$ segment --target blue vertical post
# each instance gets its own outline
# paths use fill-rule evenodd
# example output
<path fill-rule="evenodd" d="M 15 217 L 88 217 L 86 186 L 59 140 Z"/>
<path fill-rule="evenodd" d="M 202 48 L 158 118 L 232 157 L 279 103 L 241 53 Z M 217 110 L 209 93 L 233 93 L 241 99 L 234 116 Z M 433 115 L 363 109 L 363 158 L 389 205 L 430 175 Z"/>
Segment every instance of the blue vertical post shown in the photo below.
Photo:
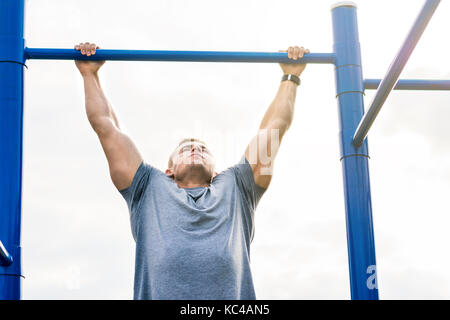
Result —
<path fill-rule="evenodd" d="M 21 251 L 20 242 L 21 220 L 22 169 L 23 113 L 23 95 L 24 41 L 23 37 L 24 19 L 24 0 L 0 0 L 0 148 L 1 152 L 0 163 L 0 240 L 11 257 L 9 263 L 0 263 L 0 300 L 21 299 Z"/>
<path fill-rule="evenodd" d="M 374 237 L 373 230 L 370 185 L 368 165 L 368 151 L 367 140 L 357 149 L 353 144 L 353 135 L 364 113 L 364 105 L 363 101 L 364 87 L 362 74 L 361 59 L 356 10 L 356 5 L 348 1 L 335 4 L 332 8 L 332 15 L 334 46 L 334 51 L 336 56 L 335 65 L 336 94 L 339 112 L 340 134 L 340 156 L 343 172 L 349 267 L 350 276 L 351 298 L 359 300 L 374 300 L 378 299 Z"/>

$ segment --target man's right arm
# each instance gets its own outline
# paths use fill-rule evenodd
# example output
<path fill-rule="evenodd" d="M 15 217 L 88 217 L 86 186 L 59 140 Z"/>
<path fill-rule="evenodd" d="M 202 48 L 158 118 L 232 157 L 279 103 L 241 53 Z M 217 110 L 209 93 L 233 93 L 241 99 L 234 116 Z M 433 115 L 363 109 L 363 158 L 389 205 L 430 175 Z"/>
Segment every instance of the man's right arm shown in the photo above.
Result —
<path fill-rule="evenodd" d="M 98 71 L 105 61 L 84 61 L 76 60 L 75 62 L 83 78 L 84 83 L 86 112 L 89 121 L 92 127 L 98 136 L 108 161 L 111 179 L 118 190 L 122 190 L 128 188 L 131 184 L 136 172 L 143 160 L 142 157 L 130 137 L 121 131 L 117 118 L 100 85 Z M 76 49 L 89 56 L 95 54 L 95 51 L 98 47 L 94 44 L 86 43 L 75 46 Z"/>

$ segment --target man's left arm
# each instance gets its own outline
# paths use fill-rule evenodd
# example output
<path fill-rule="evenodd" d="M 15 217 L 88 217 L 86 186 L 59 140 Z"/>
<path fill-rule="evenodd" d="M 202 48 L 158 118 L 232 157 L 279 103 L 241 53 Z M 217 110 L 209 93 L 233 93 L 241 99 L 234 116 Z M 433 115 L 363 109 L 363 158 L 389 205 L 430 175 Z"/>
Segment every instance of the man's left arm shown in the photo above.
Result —
<path fill-rule="evenodd" d="M 245 152 L 245 156 L 251 167 L 254 179 L 256 184 L 265 189 L 269 186 L 272 176 L 274 160 L 278 151 L 281 142 L 284 135 L 292 123 L 295 104 L 296 93 L 298 85 L 294 81 L 287 80 L 281 82 L 275 98 L 267 110 L 261 122 L 257 135 L 252 139 Z M 291 74 L 300 77 L 307 64 L 280 64 L 284 75 Z M 296 47 L 289 47 L 287 51 L 289 58 L 294 60 L 301 59 L 303 55 L 309 53 L 309 50 L 302 47 L 294 46 Z"/>

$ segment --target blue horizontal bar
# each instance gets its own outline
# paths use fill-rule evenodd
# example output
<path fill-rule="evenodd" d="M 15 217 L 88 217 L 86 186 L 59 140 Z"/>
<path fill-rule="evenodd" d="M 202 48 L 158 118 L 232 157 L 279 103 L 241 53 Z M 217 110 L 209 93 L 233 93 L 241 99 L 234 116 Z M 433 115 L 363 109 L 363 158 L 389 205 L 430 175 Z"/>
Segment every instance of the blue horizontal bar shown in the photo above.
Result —
<path fill-rule="evenodd" d="M 3 244 L 0 240 L 0 266 L 7 266 L 11 265 L 13 261 L 13 257 L 11 256 L 3 245 Z"/>
<path fill-rule="evenodd" d="M 450 80 L 417 80 L 410 79 L 406 80 L 399 80 L 396 84 L 393 89 L 396 90 L 450 90 Z M 364 89 L 377 89 L 381 82 L 381 79 L 364 79 Z"/>
<path fill-rule="evenodd" d="M 315 53 L 305 54 L 301 60 L 294 61 L 288 58 L 288 54 L 284 52 L 277 52 L 273 53 L 267 52 L 231 52 L 209 51 L 169 51 L 147 50 L 122 50 L 100 49 L 96 50 L 96 54 L 92 56 L 83 55 L 78 51 L 74 49 L 60 49 L 38 48 L 25 48 L 25 55 L 24 60 L 31 59 L 81 60 L 108 60 L 131 61 L 173 61 L 196 62 L 239 62 L 262 63 L 306 63 L 329 64 L 334 64 L 335 56 L 333 53 Z"/>

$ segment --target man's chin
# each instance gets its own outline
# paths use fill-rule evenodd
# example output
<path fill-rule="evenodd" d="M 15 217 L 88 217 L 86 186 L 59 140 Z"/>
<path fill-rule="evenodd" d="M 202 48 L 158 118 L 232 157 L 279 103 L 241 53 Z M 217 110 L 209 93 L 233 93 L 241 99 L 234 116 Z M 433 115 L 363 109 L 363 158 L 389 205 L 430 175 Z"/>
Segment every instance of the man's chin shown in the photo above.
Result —
<path fill-rule="evenodd" d="M 185 161 L 184 164 L 188 166 L 203 166 L 207 167 L 208 165 L 204 160 L 203 158 L 199 157 L 194 157 Z"/>

